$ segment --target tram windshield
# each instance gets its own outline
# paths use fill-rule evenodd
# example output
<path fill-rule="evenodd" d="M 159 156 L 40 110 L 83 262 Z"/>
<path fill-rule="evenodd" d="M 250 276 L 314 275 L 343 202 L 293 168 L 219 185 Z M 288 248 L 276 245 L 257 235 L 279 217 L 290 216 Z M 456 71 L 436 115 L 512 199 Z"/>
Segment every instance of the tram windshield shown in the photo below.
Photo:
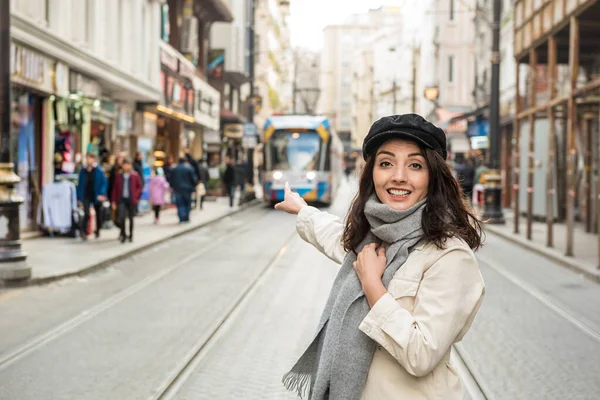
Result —
<path fill-rule="evenodd" d="M 289 170 L 298 172 L 314 170 L 319 170 L 320 165 L 321 139 L 317 132 L 312 131 L 299 133 L 291 131 L 276 131 L 271 138 L 269 142 L 271 157 L 271 170 Z"/>

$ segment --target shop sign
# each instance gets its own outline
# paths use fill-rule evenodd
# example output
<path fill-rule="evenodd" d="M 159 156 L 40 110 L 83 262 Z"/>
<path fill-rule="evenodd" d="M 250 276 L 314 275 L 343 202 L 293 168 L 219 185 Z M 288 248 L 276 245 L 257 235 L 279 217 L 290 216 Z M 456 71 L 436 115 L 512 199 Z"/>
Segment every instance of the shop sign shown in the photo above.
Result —
<path fill-rule="evenodd" d="M 254 123 L 245 123 L 244 126 L 243 141 L 242 146 L 249 149 L 256 147 L 258 143 L 258 137 L 257 139 L 258 134 L 256 126 Z"/>
<path fill-rule="evenodd" d="M 220 140 L 220 135 L 218 131 L 209 129 L 205 129 L 203 133 L 203 139 L 204 143 L 209 144 L 211 144 L 220 145 L 221 139 Z"/>
<path fill-rule="evenodd" d="M 11 75 L 13 78 L 17 78 L 35 87 L 43 86 L 45 82 L 45 72 L 47 59 L 38 53 L 14 43 L 11 43 L 10 54 Z"/>
<path fill-rule="evenodd" d="M 55 62 L 53 71 L 52 84 L 54 93 L 61 97 L 66 97 L 69 93 L 69 70 L 67 66 L 61 62 Z"/>
<path fill-rule="evenodd" d="M 123 107 L 119 107 L 118 111 L 118 115 L 116 125 L 116 131 L 118 135 L 126 135 L 132 131 L 133 124 L 132 113 L 131 109 Z"/>
<path fill-rule="evenodd" d="M 194 88 L 196 96 L 196 102 L 194 112 L 194 117 L 201 125 L 214 130 L 219 130 L 220 93 L 205 81 L 196 77 L 193 81 Z"/>
<path fill-rule="evenodd" d="M 155 137 L 157 134 L 157 115 L 153 113 L 149 112 L 136 112 L 134 116 L 134 120 L 133 133 L 138 136 Z"/>
<path fill-rule="evenodd" d="M 165 79 L 166 84 L 165 103 L 166 106 L 178 108 L 185 111 L 186 114 L 193 115 L 194 95 L 194 91 L 190 84 L 171 75 L 167 75 Z"/>
<path fill-rule="evenodd" d="M 177 72 L 178 70 L 178 60 L 177 55 L 173 54 L 163 47 L 161 47 L 160 52 L 160 61 L 162 65 L 173 72 Z"/>
<path fill-rule="evenodd" d="M 475 136 L 470 138 L 471 146 L 472 150 L 484 149 L 488 149 L 489 147 L 489 137 L 487 136 Z"/>
<path fill-rule="evenodd" d="M 80 73 L 71 71 L 70 76 L 70 91 L 73 93 L 80 93 L 83 97 L 96 99 L 101 97 L 102 90 L 100 84 L 96 81 L 90 78 L 86 77 Z"/>
<path fill-rule="evenodd" d="M 224 124 L 223 129 L 224 137 L 235 139 L 242 139 L 243 137 L 244 129 L 243 124 Z"/>
<path fill-rule="evenodd" d="M 222 80 L 224 76 L 225 56 L 225 49 L 210 49 L 208 53 L 207 75 L 209 79 L 216 80 Z"/>

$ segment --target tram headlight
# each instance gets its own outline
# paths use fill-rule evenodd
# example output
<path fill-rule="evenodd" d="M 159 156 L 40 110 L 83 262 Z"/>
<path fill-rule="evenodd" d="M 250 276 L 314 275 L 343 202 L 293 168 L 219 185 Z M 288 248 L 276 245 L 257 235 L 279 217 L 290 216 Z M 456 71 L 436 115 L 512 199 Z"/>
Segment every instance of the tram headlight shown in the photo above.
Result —
<path fill-rule="evenodd" d="M 310 171 L 306 173 L 306 178 L 309 180 L 314 180 L 316 177 L 316 172 L 312 171 Z"/>
<path fill-rule="evenodd" d="M 283 173 L 280 171 L 274 171 L 273 173 L 273 177 L 275 180 L 279 180 L 283 177 Z"/>

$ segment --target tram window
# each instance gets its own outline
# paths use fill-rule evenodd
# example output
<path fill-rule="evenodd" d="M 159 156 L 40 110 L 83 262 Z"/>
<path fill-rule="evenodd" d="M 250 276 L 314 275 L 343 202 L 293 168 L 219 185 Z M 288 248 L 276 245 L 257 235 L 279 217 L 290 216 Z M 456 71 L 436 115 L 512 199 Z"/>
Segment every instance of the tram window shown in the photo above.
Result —
<path fill-rule="evenodd" d="M 320 163 L 321 137 L 315 132 L 304 132 L 300 134 L 296 132 L 290 132 L 276 131 L 270 141 L 272 168 L 274 170 L 290 170 L 299 172 L 303 171 L 318 170 Z"/>

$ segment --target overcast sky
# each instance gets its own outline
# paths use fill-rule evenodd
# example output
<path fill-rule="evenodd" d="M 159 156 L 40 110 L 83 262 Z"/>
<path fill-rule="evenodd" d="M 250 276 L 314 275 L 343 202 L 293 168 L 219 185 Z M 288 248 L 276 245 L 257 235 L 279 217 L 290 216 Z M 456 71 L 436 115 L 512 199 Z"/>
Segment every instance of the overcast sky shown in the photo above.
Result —
<path fill-rule="evenodd" d="M 322 48 L 323 40 L 323 28 L 328 25 L 342 23 L 347 16 L 354 13 L 361 13 L 383 5 L 399 5 L 403 0 L 291 0 L 290 20 L 292 40 L 293 46 L 299 46 L 306 47 L 317 50 Z"/>

